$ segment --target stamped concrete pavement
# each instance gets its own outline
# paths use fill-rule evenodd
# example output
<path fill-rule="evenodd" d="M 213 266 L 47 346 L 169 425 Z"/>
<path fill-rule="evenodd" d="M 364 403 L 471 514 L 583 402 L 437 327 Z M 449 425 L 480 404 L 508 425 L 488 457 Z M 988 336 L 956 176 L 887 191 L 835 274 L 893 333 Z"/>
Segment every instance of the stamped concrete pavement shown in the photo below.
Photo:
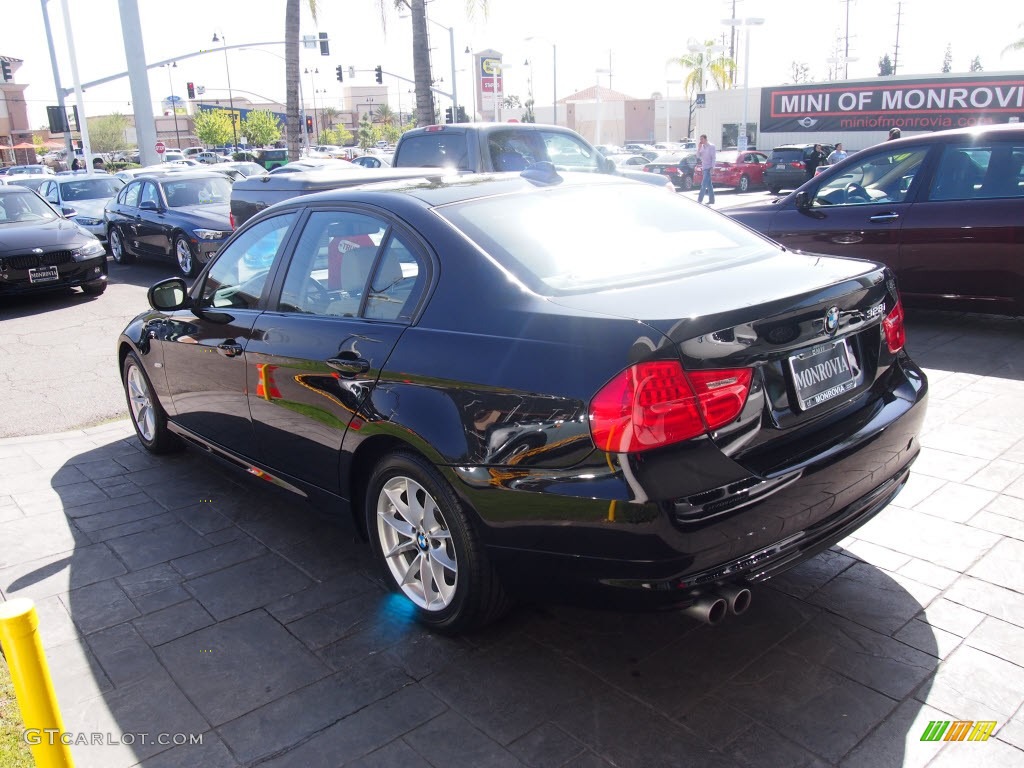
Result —
<path fill-rule="evenodd" d="M 313 515 L 309 507 L 191 452 L 160 459 L 143 452 L 126 421 L 77 431 L 0 440 L 0 598 L 32 597 L 39 608 L 43 638 L 78 767 L 217 768 L 233 766 L 572 766 L 1024 766 L 1024 324 L 1020 321 L 941 313 L 910 313 L 908 347 L 930 375 L 931 397 L 922 450 L 911 481 L 889 509 L 828 552 L 755 590 L 752 609 L 711 629 L 675 613 L 630 614 L 528 604 L 485 632 L 454 639 L 430 634 L 412 623 L 407 603 L 384 589 L 364 547 L 343 527 Z M 921 741 L 929 721 L 996 721 L 992 738 L 985 742 Z"/>

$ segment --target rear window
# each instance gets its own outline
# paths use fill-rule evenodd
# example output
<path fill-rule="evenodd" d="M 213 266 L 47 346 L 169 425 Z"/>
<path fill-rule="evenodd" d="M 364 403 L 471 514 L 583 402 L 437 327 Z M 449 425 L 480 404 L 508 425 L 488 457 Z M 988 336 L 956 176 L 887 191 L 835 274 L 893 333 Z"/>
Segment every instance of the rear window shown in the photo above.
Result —
<path fill-rule="evenodd" d="M 772 253 L 772 248 L 761 237 L 708 209 L 649 185 L 631 183 L 594 186 L 585 185 L 467 201 L 440 207 L 437 212 L 523 281 L 542 293 L 553 294 L 601 290 L 729 268 L 742 261 L 758 260 Z"/>
<path fill-rule="evenodd" d="M 415 167 L 452 167 L 462 170 L 473 170 L 467 165 L 466 138 L 465 133 L 440 131 L 403 138 L 399 152 L 395 157 L 394 166 Z"/>
<path fill-rule="evenodd" d="M 804 161 L 804 152 L 800 149 L 794 148 L 792 149 L 777 149 L 773 150 L 769 159 L 772 162 L 787 162 L 785 163 L 800 161 Z"/>

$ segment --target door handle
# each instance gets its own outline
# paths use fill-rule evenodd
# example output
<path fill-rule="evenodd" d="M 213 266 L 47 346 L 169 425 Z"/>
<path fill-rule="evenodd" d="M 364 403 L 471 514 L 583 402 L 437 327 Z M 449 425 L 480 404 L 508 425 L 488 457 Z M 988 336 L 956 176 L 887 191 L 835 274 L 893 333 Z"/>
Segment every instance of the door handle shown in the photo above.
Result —
<path fill-rule="evenodd" d="M 242 346 L 236 342 L 230 340 L 218 345 L 218 351 L 223 355 L 227 357 L 234 357 L 242 354 L 243 350 Z"/>
<path fill-rule="evenodd" d="M 889 212 L 891 213 L 880 214 L 869 217 L 869 222 L 880 222 L 891 221 L 899 218 L 899 213 Z"/>
<path fill-rule="evenodd" d="M 370 361 L 360 358 L 347 359 L 335 358 L 330 358 L 325 361 L 327 365 L 342 373 L 353 375 L 365 373 L 370 370 Z"/>

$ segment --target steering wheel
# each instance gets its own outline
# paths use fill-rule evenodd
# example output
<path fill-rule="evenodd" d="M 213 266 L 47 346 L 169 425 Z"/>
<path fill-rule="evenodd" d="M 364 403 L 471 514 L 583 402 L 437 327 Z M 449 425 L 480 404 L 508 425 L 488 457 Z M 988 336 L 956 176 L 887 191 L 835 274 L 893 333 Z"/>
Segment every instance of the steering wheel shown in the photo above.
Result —
<path fill-rule="evenodd" d="M 846 203 L 871 202 L 871 196 L 863 186 L 856 182 L 852 182 L 845 187 Z"/>
<path fill-rule="evenodd" d="M 310 278 L 305 285 L 306 299 L 304 303 L 308 307 L 316 307 L 318 311 L 325 311 L 331 300 L 330 292 L 316 279 Z"/>

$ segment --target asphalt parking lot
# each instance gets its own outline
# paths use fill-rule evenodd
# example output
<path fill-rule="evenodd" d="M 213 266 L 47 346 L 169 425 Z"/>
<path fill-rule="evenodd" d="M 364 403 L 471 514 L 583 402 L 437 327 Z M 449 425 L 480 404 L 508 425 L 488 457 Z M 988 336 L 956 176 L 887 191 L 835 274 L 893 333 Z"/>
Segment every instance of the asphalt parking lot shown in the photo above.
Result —
<path fill-rule="evenodd" d="M 1024 320 L 909 311 L 907 348 L 931 377 L 929 413 L 913 478 L 894 504 L 854 535 L 801 567 L 755 589 L 752 610 L 710 628 L 676 613 L 634 614 L 526 604 L 483 633 L 455 639 L 432 635 L 415 625 L 403 600 L 385 591 L 363 543 L 301 502 L 191 452 L 160 459 L 144 453 L 115 405 L 100 426 L 55 430 L 40 417 L 0 443 L 0 598 L 34 598 L 67 730 L 78 740 L 102 740 L 73 746 L 77 766 L 460 766 L 993 766 L 1024 764 Z M 31 345 L 30 358 L 10 358 L 4 374 L 17 407 L 4 411 L 5 430 L 30 395 L 51 398 L 73 425 L 75 403 L 122 401 L 111 353 L 115 331 L 143 302 L 144 287 L 170 270 L 166 266 L 116 267 L 108 294 L 85 304 L 68 295 L 5 307 L 0 343 L 5 353 Z M 992 737 L 983 742 L 921 741 L 930 721 L 995 722 Z M 85 359 L 89 381 L 61 361 Z"/>

